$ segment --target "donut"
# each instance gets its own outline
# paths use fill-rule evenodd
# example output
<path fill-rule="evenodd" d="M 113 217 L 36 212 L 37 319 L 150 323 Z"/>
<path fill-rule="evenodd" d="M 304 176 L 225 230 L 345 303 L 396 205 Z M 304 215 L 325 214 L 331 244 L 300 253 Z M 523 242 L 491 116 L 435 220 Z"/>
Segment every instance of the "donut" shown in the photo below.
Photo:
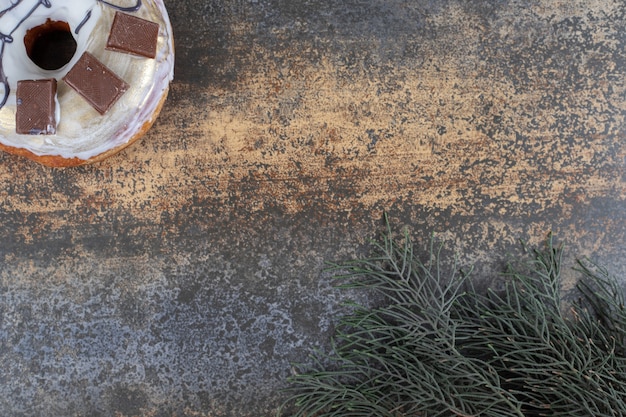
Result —
<path fill-rule="evenodd" d="M 97 162 L 120 151 L 144 135 L 157 118 L 167 96 L 174 69 L 174 50 L 172 30 L 163 0 L 0 0 L 0 149 L 10 153 L 24 156 L 48 166 L 67 167 Z"/>

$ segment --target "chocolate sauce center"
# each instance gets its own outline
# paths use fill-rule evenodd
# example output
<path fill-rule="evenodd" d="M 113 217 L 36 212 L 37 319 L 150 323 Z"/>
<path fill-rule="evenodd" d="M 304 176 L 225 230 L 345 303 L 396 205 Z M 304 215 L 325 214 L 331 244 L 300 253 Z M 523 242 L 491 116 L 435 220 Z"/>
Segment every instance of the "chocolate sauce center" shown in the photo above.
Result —
<path fill-rule="evenodd" d="M 77 44 L 72 34 L 68 23 L 59 21 L 54 21 L 48 20 L 44 24 L 35 27 L 28 30 L 24 38 L 27 55 L 36 65 L 45 70 L 56 70 L 61 68 L 65 65 L 70 62 L 75 53 L 77 48 Z"/>

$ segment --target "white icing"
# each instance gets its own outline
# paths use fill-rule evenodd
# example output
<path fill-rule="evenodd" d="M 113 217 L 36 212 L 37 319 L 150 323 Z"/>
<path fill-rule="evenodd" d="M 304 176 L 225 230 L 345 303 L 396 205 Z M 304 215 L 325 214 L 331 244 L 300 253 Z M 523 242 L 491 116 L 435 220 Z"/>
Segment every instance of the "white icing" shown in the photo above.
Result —
<path fill-rule="evenodd" d="M 145 123 L 151 122 L 163 95 L 173 77 L 174 55 L 172 31 L 163 0 L 144 0 L 139 10 L 130 14 L 159 23 L 160 27 L 156 59 L 150 59 L 104 49 L 116 9 L 95 0 L 4 0 L 0 0 L 0 18 L 0 35 L 13 37 L 13 42 L 3 42 L 2 69 L 9 85 L 10 91 L 7 102 L 0 110 L 0 142 L 8 146 L 27 149 L 37 155 L 57 155 L 67 158 L 88 159 L 125 144 L 139 132 Z M 58 82 L 57 105 L 57 135 L 18 135 L 15 131 L 15 94 L 17 82 L 24 79 L 40 79 L 56 78 Z M 61 80 L 85 51 L 89 52 L 131 86 L 103 117 L 65 83 Z M 48 19 L 67 22 L 77 43 L 77 50 L 71 61 L 63 67 L 53 71 L 43 70 L 33 63 L 27 55 L 23 39 L 28 30 L 44 23 Z M 4 96 L 4 85 L 0 82 L 0 101 Z M 44 7 L 46 1 L 50 2 L 51 8 Z M 124 4 L 119 0 L 121 6 L 128 6 L 129 0 Z"/>

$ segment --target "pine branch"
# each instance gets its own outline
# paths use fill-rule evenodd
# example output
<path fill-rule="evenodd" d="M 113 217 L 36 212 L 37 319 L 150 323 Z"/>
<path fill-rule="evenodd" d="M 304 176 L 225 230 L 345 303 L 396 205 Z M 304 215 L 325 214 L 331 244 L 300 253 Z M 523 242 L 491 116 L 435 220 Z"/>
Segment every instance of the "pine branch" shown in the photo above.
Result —
<path fill-rule="evenodd" d="M 458 272 L 455 262 L 445 269 L 441 262 L 442 245 L 431 239 L 425 263 L 419 259 L 407 232 L 398 242 L 389 229 L 380 242 L 374 242 L 372 257 L 331 265 L 331 271 L 343 284 L 340 288 L 359 288 L 379 294 L 385 301 L 382 307 L 370 308 L 354 304 L 352 313 L 340 319 L 331 354 L 318 356 L 313 367 L 298 366 L 296 375 L 291 378 L 290 400 L 298 409 L 293 417 L 360 416 L 400 417 L 405 416 L 626 416 L 626 339 L 626 313 L 621 287 L 605 270 L 588 262 L 580 262 L 579 271 L 584 275 L 579 285 L 582 299 L 571 307 L 571 315 L 564 314 L 560 294 L 562 246 L 554 247 L 551 235 L 543 248 L 532 250 L 526 263 L 509 265 L 504 275 L 506 283 L 503 291 L 480 293 L 473 288 L 469 272 Z"/>

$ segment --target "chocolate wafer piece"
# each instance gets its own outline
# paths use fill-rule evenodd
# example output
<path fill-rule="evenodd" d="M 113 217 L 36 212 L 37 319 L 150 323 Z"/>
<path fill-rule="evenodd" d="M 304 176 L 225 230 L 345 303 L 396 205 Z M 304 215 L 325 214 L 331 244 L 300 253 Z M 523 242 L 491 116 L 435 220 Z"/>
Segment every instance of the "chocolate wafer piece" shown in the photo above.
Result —
<path fill-rule="evenodd" d="M 55 98 L 57 90 L 57 81 L 54 79 L 46 79 L 44 80 L 24 80 L 18 81 L 16 93 L 17 106 L 16 107 L 16 131 L 18 134 L 39 135 L 37 134 L 49 135 L 56 134 L 56 120 L 55 115 L 56 105 Z"/>
<path fill-rule="evenodd" d="M 117 11 L 115 15 L 114 19 L 107 42 L 106 49 L 137 55 L 149 58 L 156 58 L 156 53 L 159 29 L 159 24 L 134 16 Z"/>
<path fill-rule="evenodd" d="M 85 52 L 74 66 L 63 79 L 72 88 L 95 108 L 102 115 L 106 113 L 115 103 L 130 87 L 125 81 L 120 78 L 103 64 L 99 60 L 89 53 Z"/>

